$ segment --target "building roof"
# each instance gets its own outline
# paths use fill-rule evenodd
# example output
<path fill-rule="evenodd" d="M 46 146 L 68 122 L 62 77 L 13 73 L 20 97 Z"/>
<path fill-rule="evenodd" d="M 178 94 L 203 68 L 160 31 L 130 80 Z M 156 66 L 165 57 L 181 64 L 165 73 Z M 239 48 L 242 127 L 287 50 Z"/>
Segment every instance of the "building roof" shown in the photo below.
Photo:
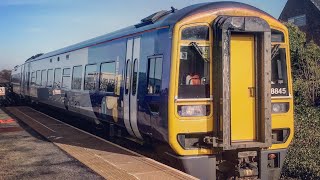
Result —
<path fill-rule="evenodd" d="M 320 12 L 320 0 L 311 0 L 311 1 L 318 9 Z"/>
<path fill-rule="evenodd" d="M 202 12 L 209 10 L 217 10 L 235 8 L 249 9 L 252 10 L 257 11 L 270 17 L 272 16 L 265 12 L 252 6 L 243 3 L 233 2 L 211 2 L 207 3 L 202 3 L 189 6 L 184 8 L 180 10 L 175 10 L 171 13 L 169 13 L 161 18 L 155 22 L 142 26 L 133 25 L 123 29 L 104 35 L 73 45 L 51 52 L 44 54 L 40 56 L 36 56 L 27 60 L 26 62 L 29 62 L 43 59 L 55 56 L 73 51 L 103 43 L 120 37 L 124 37 L 128 35 L 148 30 L 155 28 L 167 26 L 172 26 L 180 20 L 186 17 Z"/>

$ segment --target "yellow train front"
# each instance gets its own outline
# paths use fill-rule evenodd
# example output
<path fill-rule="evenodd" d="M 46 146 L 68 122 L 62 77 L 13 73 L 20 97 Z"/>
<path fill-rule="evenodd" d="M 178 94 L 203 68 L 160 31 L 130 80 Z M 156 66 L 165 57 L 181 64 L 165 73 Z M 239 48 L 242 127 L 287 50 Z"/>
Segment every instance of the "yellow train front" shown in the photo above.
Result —
<path fill-rule="evenodd" d="M 235 177 L 243 178 L 278 179 L 280 174 L 288 146 L 293 138 L 293 102 L 291 80 L 288 32 L 286 27 L 268 14 L 251 6 L 238 3 L 223 2 L 198 5 L 191 10 L 184 8 L 185 13 L 173 27 L 170 84 L 168 102 L 169 110 L 168 125 L 170 145 L 177 155 L 171 155 L 181 161 L 185 171 L 202 179 L 209 179 Z"/>

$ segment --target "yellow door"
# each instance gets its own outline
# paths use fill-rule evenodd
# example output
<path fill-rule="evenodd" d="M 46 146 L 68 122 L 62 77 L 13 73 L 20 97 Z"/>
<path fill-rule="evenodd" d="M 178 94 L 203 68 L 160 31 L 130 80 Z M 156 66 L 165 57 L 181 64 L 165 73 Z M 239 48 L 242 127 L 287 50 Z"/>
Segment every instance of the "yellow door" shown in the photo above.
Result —
<path fill-rule="evenodd" d="M 255 106 L 255 95 L 254 89 L 255 85 L 254 54 L 254 35 L 231 35 L 231 47 L 230 51 L 231 55 L 230 69 L 231 79 L 230 85 L 231 95 L 231 138 L 232 142 L 251 141 L 256 141 L 256 129 Z"/>

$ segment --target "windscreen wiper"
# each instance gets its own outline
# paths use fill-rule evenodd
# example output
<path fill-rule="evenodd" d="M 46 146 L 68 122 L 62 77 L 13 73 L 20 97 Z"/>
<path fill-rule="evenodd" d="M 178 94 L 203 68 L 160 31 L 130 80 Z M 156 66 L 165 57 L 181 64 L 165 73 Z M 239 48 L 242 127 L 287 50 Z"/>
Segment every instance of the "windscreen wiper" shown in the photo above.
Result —
<path fill-rule="evenodd" d="M 196 42 L 191 42 L 190 44 L 195 50 L 202 58 L 205 62 L 206 62 L 210 61 L 205 57 L 204 56 L 204 55 L 201 49 L 197 44 Z"/>
<path fill-rule="evenodd" d="M 272 49 L 271 56 L 271 60 L 278 54 L 279 50 L 280 44 L 276 44 Z"/>

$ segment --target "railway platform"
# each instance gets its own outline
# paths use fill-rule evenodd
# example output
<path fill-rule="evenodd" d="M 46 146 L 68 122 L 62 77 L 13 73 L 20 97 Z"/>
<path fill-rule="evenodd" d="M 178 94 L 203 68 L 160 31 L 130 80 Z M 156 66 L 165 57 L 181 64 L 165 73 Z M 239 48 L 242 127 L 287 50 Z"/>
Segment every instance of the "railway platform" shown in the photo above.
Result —
<path fill-rule="evenodd" d="M 11 179 L 27 180 L 31 179 L 38 180 L 48 179 L 46 180 L 57 179 L 83 180 L 90 179 L 100 180 L 105 179 L 63 151 L 52 143 L 48 141 L 28 126 L 20 121 L 18 121 L 14 118 L 10 117 L 5 110 L 6 109 L 0 107 L 0 180 L 13 180 Z"/>
<path fill-rule="evenodd" d="M 19 107 L 7 107 L 6 110 L 29 126 L 64 151 L 88 167 L 101 176 L 106 179 L 138 179 L 145 180 L 154 179 L 152 180 L 161 179 L 182 179 L 180 180 L 197 179 L 192 176 L 163 164 L 113 143 L 72 126 L 29 107 L 21 106 Z"/>

